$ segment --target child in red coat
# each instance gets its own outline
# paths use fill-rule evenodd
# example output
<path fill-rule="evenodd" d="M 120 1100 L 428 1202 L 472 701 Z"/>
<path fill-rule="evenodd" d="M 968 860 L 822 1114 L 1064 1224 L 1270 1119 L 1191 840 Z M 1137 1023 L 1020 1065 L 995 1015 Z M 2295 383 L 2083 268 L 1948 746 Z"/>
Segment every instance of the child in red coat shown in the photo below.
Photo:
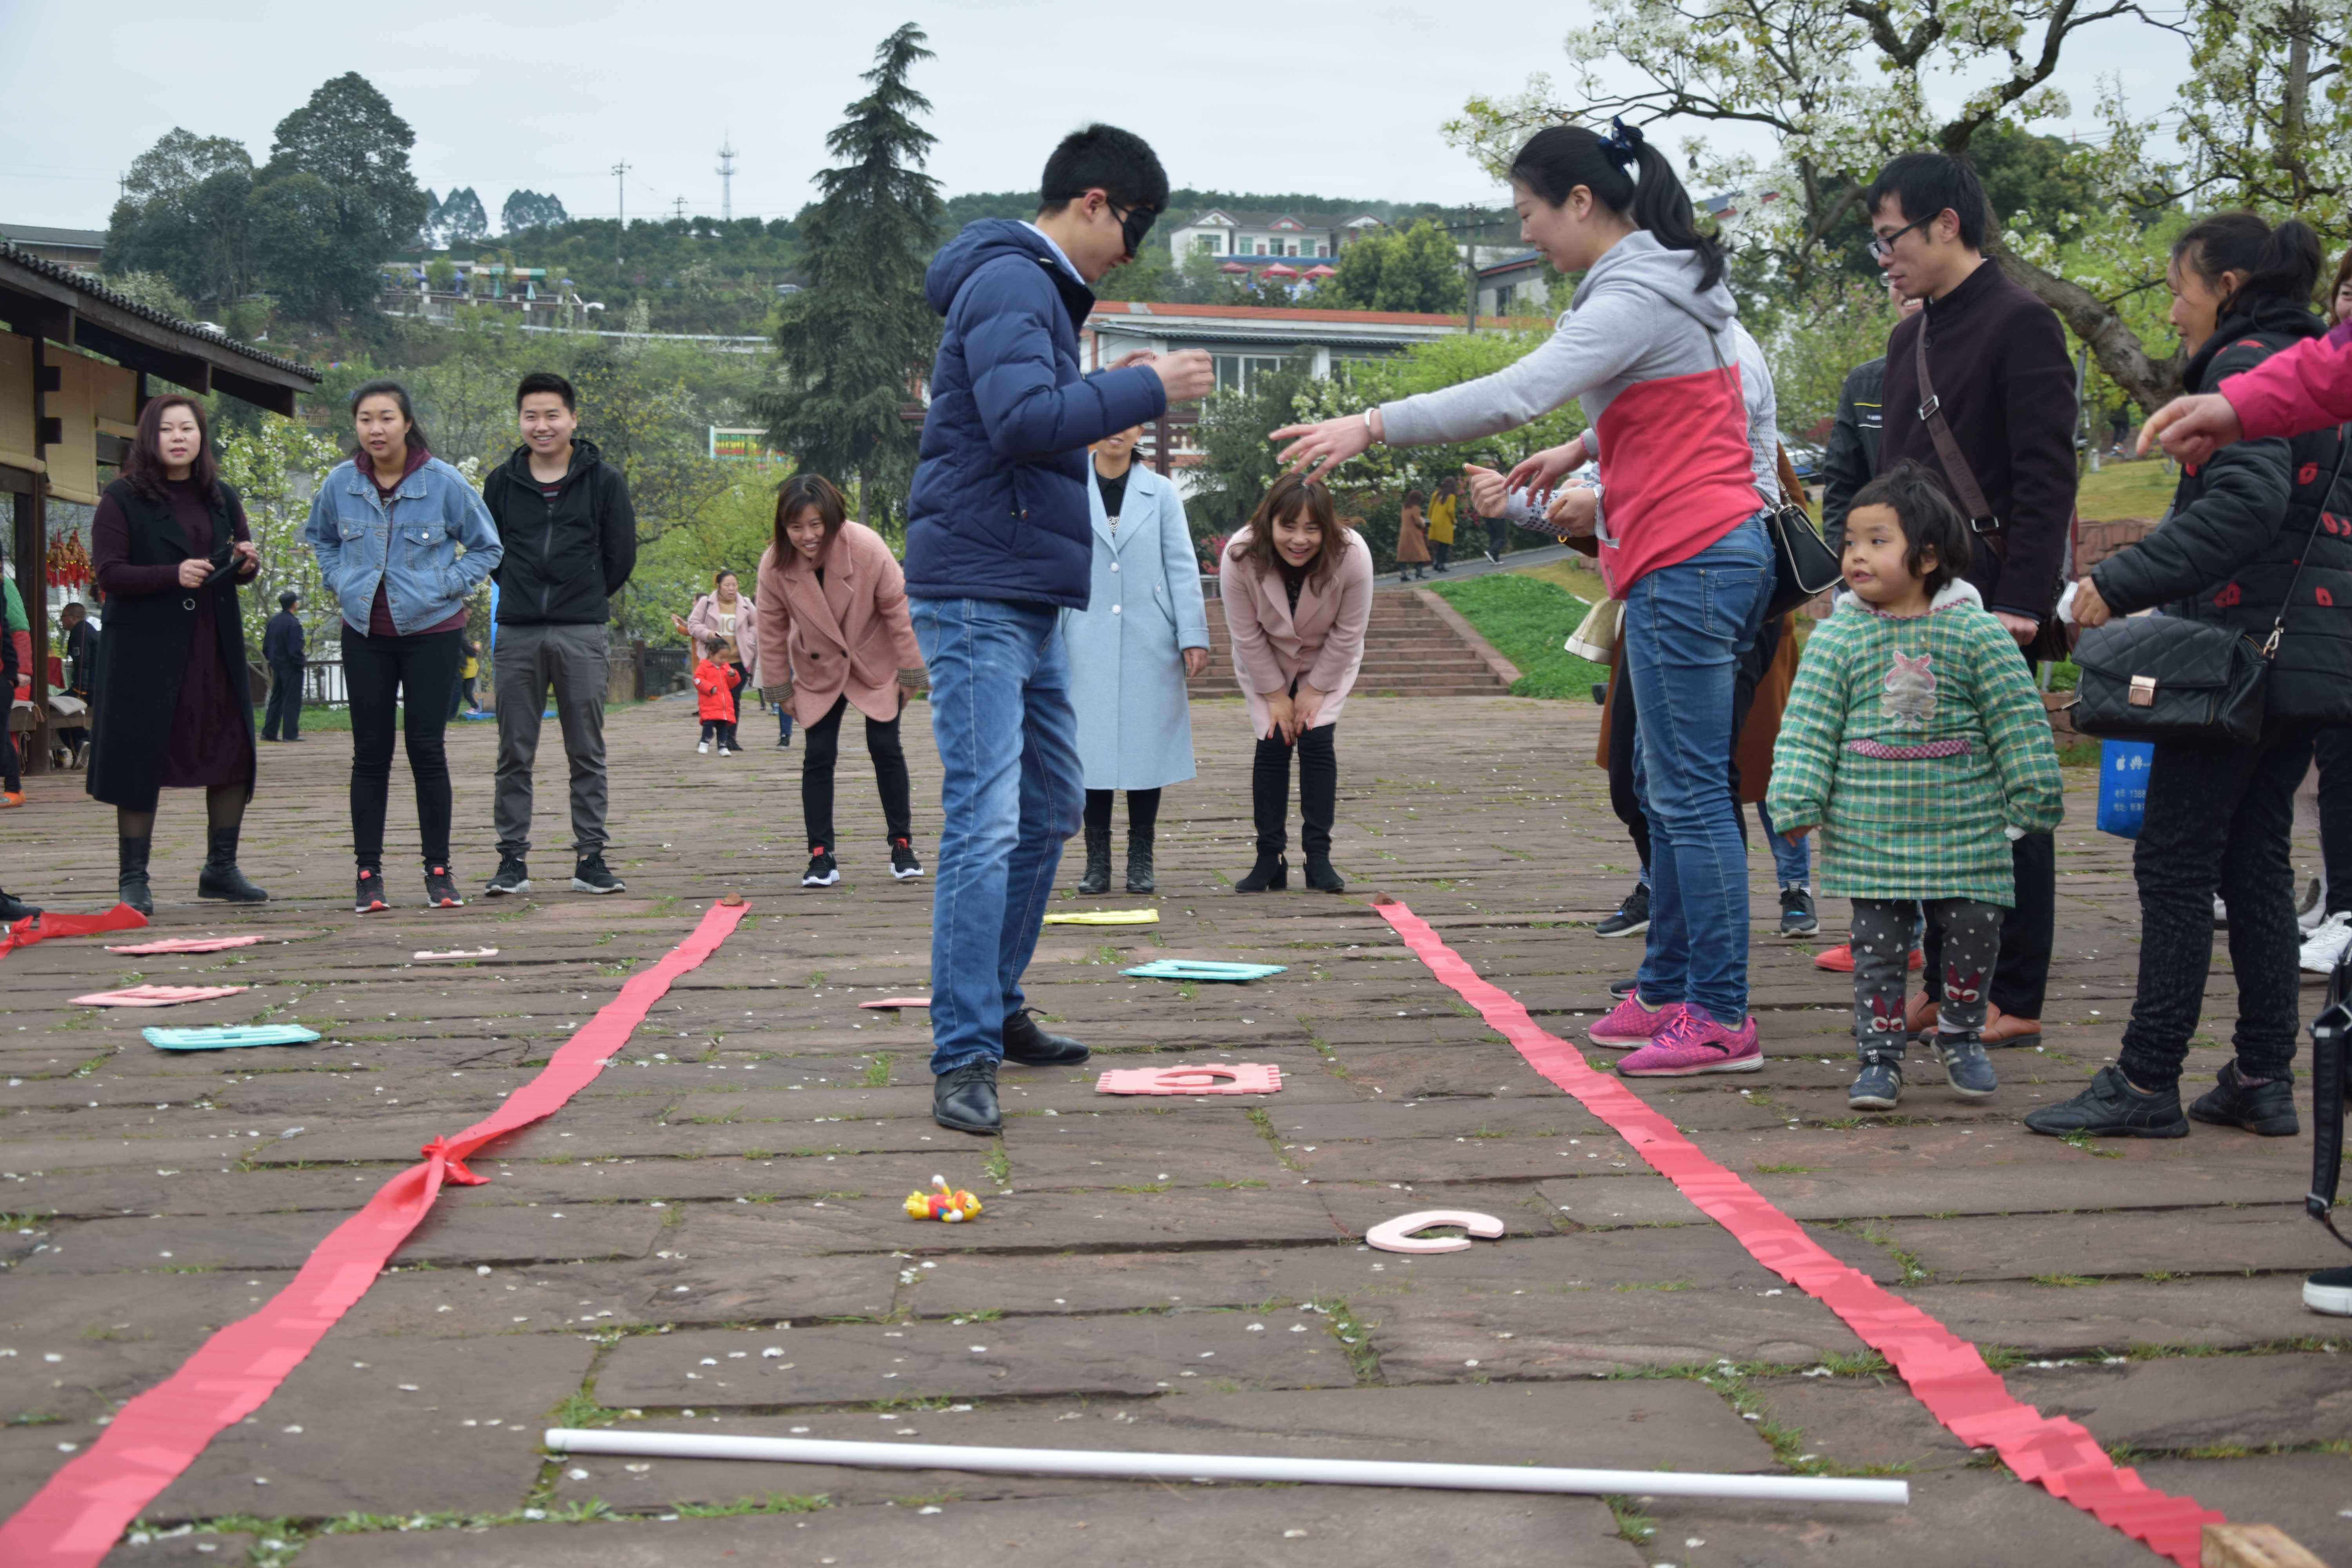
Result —
<path fill-rule="evenodd" d="M 709 645 L 709 652 L 694 672 L 693 684 L 698 695 L 698 710 L 701 722 L 701 737 L 697 752 L 708 754 L 715 739 L 720 757 L 740 749 L 736 734 L 737 711 L 735 667 L 739 658 L 734 643 L 721 638 Z"/>

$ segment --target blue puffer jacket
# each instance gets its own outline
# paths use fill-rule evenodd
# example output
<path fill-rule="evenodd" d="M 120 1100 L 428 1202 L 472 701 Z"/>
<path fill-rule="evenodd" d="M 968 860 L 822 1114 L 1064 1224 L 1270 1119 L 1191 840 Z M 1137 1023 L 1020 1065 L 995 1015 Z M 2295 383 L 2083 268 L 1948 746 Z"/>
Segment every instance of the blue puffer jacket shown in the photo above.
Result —
<path fill-rule="evenodd" d="M 1087 446 L 1109 434 L 1153 420 L 1166 408 L 1164 389 L 1157 374 L 1141 366 L 1080 376 L 1076 331 L 1094 304 L 1093 293 L 1056 258 L 1047 241 L 1025 223 L 984 218 L 969 225 L 934 258 L 927 275 L 927 298 L 946 319 L 910 500 L 905 571 L 910 596 L 1034 602 L 1082 610 L 1088 605 L 1092 559 Z"/>

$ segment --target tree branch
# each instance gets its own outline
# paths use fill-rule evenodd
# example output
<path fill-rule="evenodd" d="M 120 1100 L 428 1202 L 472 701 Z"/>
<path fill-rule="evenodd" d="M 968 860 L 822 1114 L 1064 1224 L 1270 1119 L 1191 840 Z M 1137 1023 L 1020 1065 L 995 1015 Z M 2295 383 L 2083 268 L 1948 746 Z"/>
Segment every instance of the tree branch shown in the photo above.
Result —
<path fill-rule="evenodd" d="M 2103 370 L 2145 410 L 2151 413 L 2180 391 L 2181 362 L 2177 354 L 2161 361 L 2151 359 L 2117 313 L 2090 290 L 2026 261 L 2003 247 L 1993 253 L 2005 273 L 2052 308 L 2088 347 Z"/>

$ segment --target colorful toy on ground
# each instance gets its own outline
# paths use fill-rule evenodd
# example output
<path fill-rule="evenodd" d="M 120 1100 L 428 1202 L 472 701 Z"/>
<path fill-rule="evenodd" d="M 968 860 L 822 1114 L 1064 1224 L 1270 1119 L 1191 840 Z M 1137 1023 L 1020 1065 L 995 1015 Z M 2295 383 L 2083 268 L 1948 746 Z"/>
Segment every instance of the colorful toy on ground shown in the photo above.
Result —
<path fill-rule="evenodd" d="M 72 1005 L 90 1006 L 158 1007 L 226 997 L 252 989 L 245 985 L 188 986 L 143 984 L 117 990 L 86 994 L 71 998 Z"/>
<path fill-rule="evenodd" d="M 1087 910 L 1049 913 L 1043 918 L 1043 924 L 1103 925 L 1107 926 L 1159 923 L 1160 916 L 1157 909 L 1145 908 L 1130 910 Z"/>
<path fill-rule="evenodd" d="M 1494 1216 L 1470 1211 L 1433 1210 L 1413 1212 L 1376 1225 L 1366 1233 L 1365 1241 L 1372 1247 L 1391 1252 L 1423 1255 L 1461 1251 L 1473 1246 L 1470 1237 L 1495 1239 L 1505 1236 L 1506 1226 Z M 1418 1232 L 1435 1226 L 1460 1226 L 1469 1234 L 1463 1237 L 1423 1237 Z"/>
<path fill-rule="evenodd" d="M 933 1178 L 933 1191 L 928 1194 L 919 1191 L 910 1194 L 904 1205 L 908 1216 L 918 1219 L 932 1219 L 950 1224 L 961 1223 L 979 1215 L 983 1207 L 981 1201 L 969 1191 L 949 1188 L 943 1176 L 935 1174 Z"/>
<path fill-rule="evenodd" d="M 107 952 L 126 955 L 196 954 L 229 950 L 262 943 L 266 939 L 258 934 L 234 937 L 173 939 L 126 946 L 109 945 Z"/>

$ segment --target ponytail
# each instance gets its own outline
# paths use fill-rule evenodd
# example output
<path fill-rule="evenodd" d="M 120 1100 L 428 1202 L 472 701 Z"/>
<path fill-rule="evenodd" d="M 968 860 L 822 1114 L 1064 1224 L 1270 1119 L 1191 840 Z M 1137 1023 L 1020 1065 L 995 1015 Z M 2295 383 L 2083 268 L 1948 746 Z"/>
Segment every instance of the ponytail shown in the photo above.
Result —
<path fill-rule="evenodd" d="M 1649 143 L 1639 129 L 1615 119 L 1606 138 L 1582 125 L 1558 125 L 1538 132 L 1520 148 L 1507 176 L 1554 207 L 1564 204 L 1574 188 L 1583 185 L 1603 207 L 1650 234 L 1664 248 L 1694 252 L 1702 260 L 1701 290 L 1711 289 L 1723 279 L 1727 265 L 1719 244 L 1698 229 L 1688 195 L 1664 155 Z"/>
<path fill-rule="evenodd" d="M 2176 240 L 2171 252 L 2173 261 L 2193 271 L 2209 286 L 2217 286 L 2224 273 L 2239 272 L 2243 279 L 2220 307 L 2220 314 L 2243 313 L 2260 300 L 2273 300 L 2308 309 L 2324 264 L 2322 247 L 2315 232 L 2299 219 L 2290 218 L 2273 227 L 2252 212 L 2238 211 L 2210 215 L 2197 221 Z"/>

